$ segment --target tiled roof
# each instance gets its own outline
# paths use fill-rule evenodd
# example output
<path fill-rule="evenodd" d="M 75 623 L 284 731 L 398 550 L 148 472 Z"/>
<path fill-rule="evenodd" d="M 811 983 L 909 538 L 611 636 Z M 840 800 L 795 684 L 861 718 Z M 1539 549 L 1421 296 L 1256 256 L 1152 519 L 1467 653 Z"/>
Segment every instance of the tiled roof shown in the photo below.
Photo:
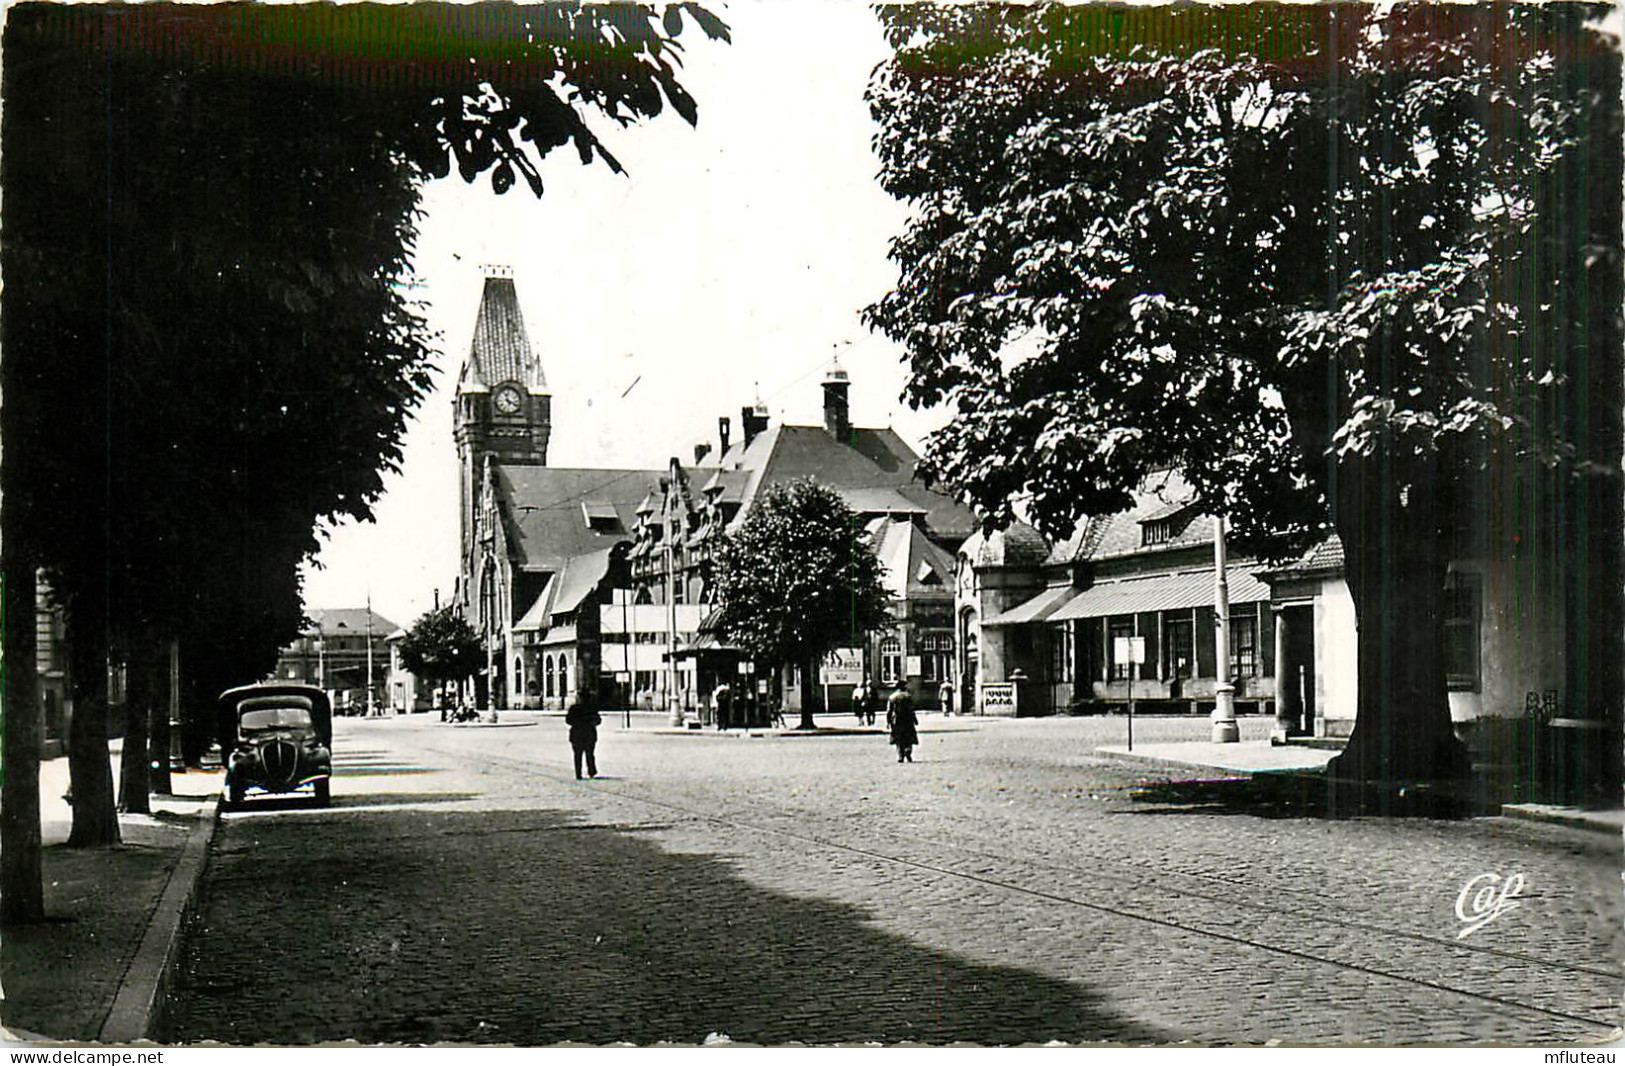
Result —
<path fill-rule="evenodd" d="M 381 641 L 400 627 L 395 623 L 364 607 L 332 609 L 312 608 L 304 612 L 312 623 L 301 631 L 309 636 L 319 632 L 325 636 L 343 635 L 347 636 L 364 635 L 368 632 L 368 618 L 370 613 L 372 634 Z"/>
<path fill-rule="evenodd" d="M 723 503 L 738 503 L 742 499 L 750 480 L 750 472 L 743 470 L 716 470 L 706 479 L 702 488 L 703 494 L 714 495 L 715 501 Z"/>
<path fill-rule="evenodd" d="M 561 569 L 566 559 L 607 548 L 630 537 L 636 522 L 635 507 L 662 474 L 661 470 L 581 469 L 548 467 L 520 464 L 493 464 L 498 496 L 505 509 L 505 526 L 515 564 L 530 569 Z M 613 508 L 616 520 L 588 523 L 581 504 L 590 500 L 601 515 Z"/>
<path fill-rule="evenodd" d="M 1272 568 L 1269 572 L 1271 576 L 1305 576 L 1311 574 L 1342 573 L 1345 563 L 1343 546 L 1339 537 L 1334 534 L 1310 549 L 1298 560 L 1281 566 Z"/>
<path fill-rule="evenodd" d="M 545 392 L 547 387 L 540 361 L 532 350 L 525 328 L 514 283 L 511 277 L 487 277 L 473 335 L 469 359 L 465 364 L 460 389 L 475 386 L 493 387 L 504 382 L 517 382 L 534 392 Z"/>
<path fill-rule="evenodd" d="M 1164 542 L 1154 545 L 1144 544 L 1145 524 L 1175 515 L 1189 507 L 1192 501 L 1192 491 L 1181 475 L 1163 470 L 1151 475 L 1134 495 L 1134 505 L 1128 510 L 1112 515 L 1084 518 L 1068 538 L 1060 543 L 1049 556 L 1048 564 L 1056 565 L 1188 548 L 1196 544 L 1211 543 L 1214 529 L 1212 517 L 1205 515 L 1192 515 L 1176 533 Z"/>
<path fill-rule="evenodd" d="M 858 489 L 837 489 L 839 494 L 850 509 L 860 515 L 914 514 L 924 516 L 928 510 L 912 502 L 894 488 L 862 488 Z"/>
<path fill-rule="evenodd" d="M 856 490 L 892 489 L 905 503 L 923 514 L 931 534 L 956 540 L 969 536 L 977 524 L 974 516 L 965 506 L 913 479 L 919 458 L 893 430 L 853 427 L 850 444 L 837 441 L 823 426 L 780 425 L 769 426 L 746 445 L 742 440 L 731 443 L 726 453 L 702 469 L 719 469 L 727 486 L 735 470 L 748 476 L 738 498 L 748 504 L 763 488 L 806 476 L 843 494 Z"/>
<path fill-rule="evenodd" d="M 1040 533 L 1032 526 L 1016 521 L 1005 529 L 995 531 L 979 539 L 973 565 L 980 567 L 1026 567 L 1043 565 L 1049 553 L 1049 547 Z"/>

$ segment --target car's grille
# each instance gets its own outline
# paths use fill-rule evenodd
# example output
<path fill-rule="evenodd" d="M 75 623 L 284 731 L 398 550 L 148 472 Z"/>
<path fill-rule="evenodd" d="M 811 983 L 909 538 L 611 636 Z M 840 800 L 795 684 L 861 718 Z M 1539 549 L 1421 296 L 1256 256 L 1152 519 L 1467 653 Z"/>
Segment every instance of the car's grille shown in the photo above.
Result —
<path fill-rule="evenodd" d="M 288 785 L 294 782 L 298 769 L 298 752 L 294 743 L 285 739 L 270 739 L 261 744 L 259 754 L 262 771 L 268 785 Z"/>

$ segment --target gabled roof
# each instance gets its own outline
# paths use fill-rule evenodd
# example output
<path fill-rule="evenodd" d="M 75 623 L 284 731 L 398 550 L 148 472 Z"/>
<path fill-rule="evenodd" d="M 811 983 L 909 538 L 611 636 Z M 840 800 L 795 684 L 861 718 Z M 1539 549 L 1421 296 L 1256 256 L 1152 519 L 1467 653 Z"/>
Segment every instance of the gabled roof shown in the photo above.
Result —
<path fill-rule="evenodd" d="M 324 636 L 365 636 L 368 631 L 368 620 L 370 614 L 372 635 L 381 641 L 400 628 L 397 624 L 364 607 L 352 608 L 316 608 L 306 609 L 305 613 L 312 624 L 301 629 L 303 634 L 312 636 L 318 633 Z"/>
<path fill-rule="evenodd" d="M 552 593 L 549 611 L 554 616 L 566 614 L 575 611 L 586 597 L 604 578 L 608 570 L 612 549 L 607 548 L 573 557 L 567 561 L 561 573 L 549 584 Z"/>
<path fill-rule="evenodd" d="M 516 632 L 553 630 L 555 617 L 576 611 L 582 602 L 604 578 L 608 571 L 613 550 L 612 546 L 564 559 L 520 619 L 513 627 Z"/>
<path fill-rule="evenodd" d="M 485 282 L 468 359 L 464 365 L 458 388 L 460 392 L 485 390 L 505 382 L 517 382 L 533 393 L 547 392 L 547 385 L 540 361 L 532 349 L 525 328 L 514 283 L 510 276 L 487 276 Z"/>
<path fill-rule="evenodd" d="M 725 500 L 737 497 L 746 506 L 766 487 L 807 476 L 849 498 L 849 506 L 872 513 L 911 513 L 923 515 L 926 526 L 934 536 L 957 540 L 970 535 L 977 522 L 967 507 L 915 480 L 919 457 L 893 430 L 853 427 L 849 444 L 836 440 L 824 426 L 771 425 L 746 444 L 742 441 L 732 442 L 726 452 L 699 468 L 719 472 Z M 740 474 L 744 475 L 742 488 L 735 489 Z M 716 478 L 708 476 L 701 484 L 710 485 Z"/>
<path fill-rule="evenodd" d="M 663 472 L 658 470 L 576 469 L 492 462 L 492 469 L 497 493 L 505 514 L 505 528 L 515 565 L 532 570 L 560 570 L 566 559 L 607 548 L 630 537 L 636 522 L 636 506 Z M 582 503 L 591 501 L 600 520 L 589 523 Z M 606 520 L 613 509 L 614 521 Z"/>
<path fill-rule="evenodd" d="M 952 587 L 955 563 L 952 557 L 928 537 L 918 524 L 912 521 L 882 517 L 875 519 L 865 527 L 871 536 L 874 553 L 885 568 L 883 583 L 892 596 L 899 600 L 912 597 L 922 592 L 941 591 Z"/>

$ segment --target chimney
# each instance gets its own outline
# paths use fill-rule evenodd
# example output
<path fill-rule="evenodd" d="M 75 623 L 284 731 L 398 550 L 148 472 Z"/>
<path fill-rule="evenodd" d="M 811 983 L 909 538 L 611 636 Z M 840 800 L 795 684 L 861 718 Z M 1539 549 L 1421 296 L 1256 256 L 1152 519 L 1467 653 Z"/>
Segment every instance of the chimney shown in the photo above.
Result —
<path fill-rule="evenodd" d="M 730 441 L 731 421 L 727 416 L 721 416 L 718 420 L 719 446 L 719 461 L 725 460 Z"/>
<path fill-rule="evenodd" d="M 768 416 L 766 409 L 762 405 L 758 404 L 752 407 L 744 407 L 741 411 L 741 418 L 743 438 L 743 443 L 747 448 L 756 437 L 767 428 Z"/>
<path fill-rule="evenodd" d="M 824 399 L 824 424 L 827 431 L 836 440 L 842 443 L 849 443 L 851 436 L 851 427 L 848 396 L 850 383 L 848 375 L 836 360 L 832 366 L 823 383 Z"/>
<path fill-rule="evenodd" d="M 697 467 L 711 451 L 711 446 L 709 443 L 701 442 L 694 445 L 694 463 Z"/>

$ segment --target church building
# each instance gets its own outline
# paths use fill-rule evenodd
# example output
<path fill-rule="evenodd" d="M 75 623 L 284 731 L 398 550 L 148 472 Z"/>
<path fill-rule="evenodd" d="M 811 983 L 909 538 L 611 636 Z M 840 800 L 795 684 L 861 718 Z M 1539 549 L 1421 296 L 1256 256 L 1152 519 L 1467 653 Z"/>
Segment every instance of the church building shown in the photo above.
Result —
<path fill-rule="evenodd" d="M 577 698 L 595 703 L 599 696 L 599 607 L 610 601 L 609 588 L 625 584 L 625 555 L 636 520 L 635 509 L 661 470 L 553 468 L 547 462 L 551 431 L 551 397 L 539 355 L 529 341 L 510 268 L 488 267 L 468 358 L 462 369 L 454 398 L 454 432 L 459 462 L 460 553 L 457 604 L 486 647 L 486 667 L 475 679 L 473 698 L 480 707 L 560 709 Z"/>

